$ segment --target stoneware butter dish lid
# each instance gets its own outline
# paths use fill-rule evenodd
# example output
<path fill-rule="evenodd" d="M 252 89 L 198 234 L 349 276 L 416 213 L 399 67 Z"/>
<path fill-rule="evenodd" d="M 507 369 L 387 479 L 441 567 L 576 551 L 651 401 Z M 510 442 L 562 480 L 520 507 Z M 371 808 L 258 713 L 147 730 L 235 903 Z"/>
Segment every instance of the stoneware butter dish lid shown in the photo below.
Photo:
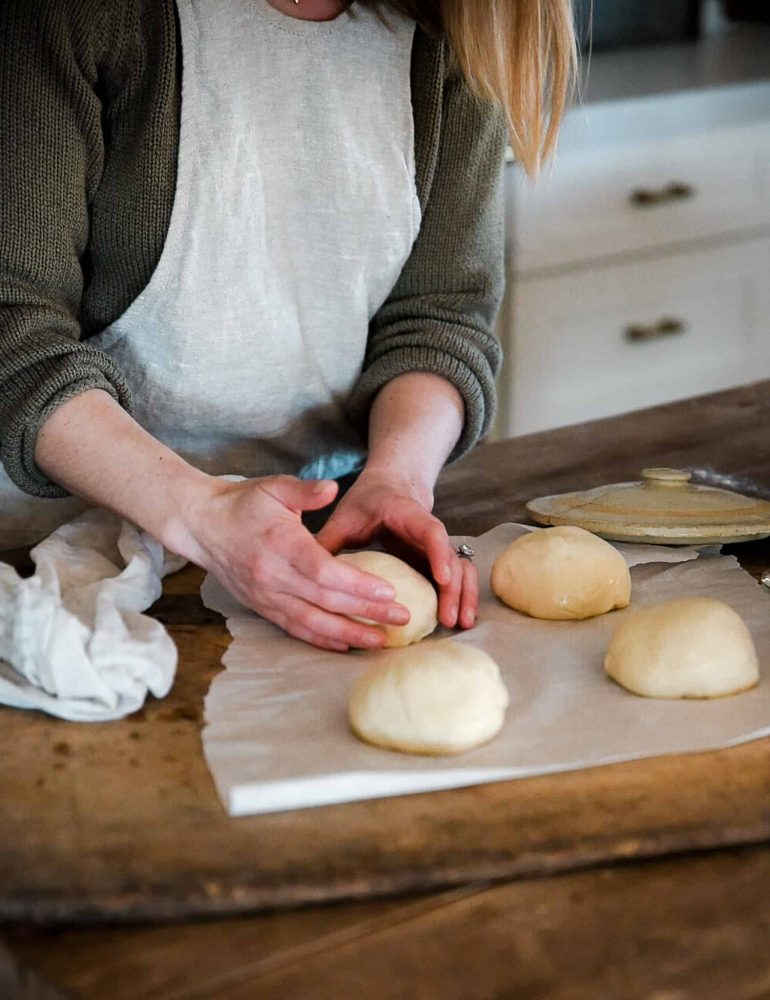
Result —
<path fill-rule="evenodd" d="M 535 522 L 544 525 L 576 525 L 612 541 L 640 542 L 675 545 L 698 545 L 750 541 L 770 536 L 770 502 L 722 489 L 690 483 L 691 473 L 682 470 L 658 468 L 642 470 L 642 481 L 607 485 L 586 491 L 543 497 L 530 501 L 526 510 Z"/>

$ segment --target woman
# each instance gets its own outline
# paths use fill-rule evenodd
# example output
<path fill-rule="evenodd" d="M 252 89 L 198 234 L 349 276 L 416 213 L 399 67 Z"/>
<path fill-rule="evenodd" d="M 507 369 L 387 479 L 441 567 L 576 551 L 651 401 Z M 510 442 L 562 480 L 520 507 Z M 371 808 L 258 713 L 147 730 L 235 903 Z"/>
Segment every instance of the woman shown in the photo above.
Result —
<path fill-rule="evenodd" d="M 474 568 L 451 549 L 444 527 L 431 515 L 433 485 L 445 461 L 468 450 L 490 424 L 500 352 L 491 332 L 502 286 L 500 190 L 506 119 L 517 156 L 532 173 L 553 144 L 574 59 L 569 0 L 402 0 L 386 3 L 334 0 L 5 0 L 0 13 L 0 472 L 1 544 L 49 531 L 87 503 L 111 508 L 220 578 L 240 599 L 300 639 L 334 650 L 381 645 L 381 631 L 347 616 L 399 623 L 409 618 L 384 582 L 336 562 L 329 554 L 386 533 L 426 558 L 439 589 L 442 624 L 467 628 L 475 622 L 477 583 Z M 331 505 L 341 477 L 361 471 L 317 537 L 303 527 L 301 514 Z M 249 477 L 237 484 L 216 478 L 225 472 Z"/>

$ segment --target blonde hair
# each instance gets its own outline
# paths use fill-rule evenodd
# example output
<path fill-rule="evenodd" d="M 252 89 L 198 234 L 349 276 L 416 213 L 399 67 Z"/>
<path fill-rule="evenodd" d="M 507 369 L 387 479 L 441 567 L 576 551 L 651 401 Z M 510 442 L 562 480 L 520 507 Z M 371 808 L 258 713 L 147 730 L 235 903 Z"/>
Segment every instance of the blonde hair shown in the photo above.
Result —
<path fill-rule="evenodd" d="M 578 60 L 571 0 L 384 0 L 384 4 L 411 16 L 430 32 L 445 34 L 463 73 L 472 89 L 480 98 L 492 101 L 504 109 L 515 156 L 530 176 L 536 176 L 542 164 L 554 151 L 560 124 L 574 85 Z"/>

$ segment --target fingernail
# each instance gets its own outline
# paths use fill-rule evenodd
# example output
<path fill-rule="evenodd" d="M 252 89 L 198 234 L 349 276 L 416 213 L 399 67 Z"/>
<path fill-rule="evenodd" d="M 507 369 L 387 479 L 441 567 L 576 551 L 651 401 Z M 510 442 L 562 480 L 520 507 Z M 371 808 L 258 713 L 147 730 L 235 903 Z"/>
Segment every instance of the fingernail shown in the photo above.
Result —
<path fill-rule="evenodd" d="M 367 634 L 363 639 L 365 645 L 372 648 L 379 647 L 382 643 L 382 637 L 378 635 Z"/>
<path fill-rule="evenodd" d="M 389 611 L 387 617 L 389 623 L 399 625 L 408 623 L 410 617 L 408 611 L 400 609 L 394 609 Z"/>
<path fill-rule="evenodd" d="M 453 622 L 456 622 L 458 618 L 458 610 L 459 610 L 457 605 L 451 605 L 449 611 L 449 615 Z"/>
<path fill-rule="evenodd" d="M 374 594 L 377 599 L 386 600 L 391 600 L 395 598 L 395 589 L 391 586 L 380 586 L 375 589 Z"/>

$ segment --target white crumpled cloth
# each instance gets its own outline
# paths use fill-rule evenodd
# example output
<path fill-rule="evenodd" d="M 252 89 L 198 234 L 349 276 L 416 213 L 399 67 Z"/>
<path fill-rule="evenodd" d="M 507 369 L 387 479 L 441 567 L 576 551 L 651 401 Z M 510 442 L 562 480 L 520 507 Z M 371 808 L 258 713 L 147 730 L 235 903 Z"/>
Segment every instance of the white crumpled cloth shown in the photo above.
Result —
<path fill-rule="evenodd" d="M 38 709 L 60 718 L 77 721 L 105 721 L 120 718 L 141 708 L 148 693 L 163 698 L 171 688 L 177 664 L 177 649 L 162 624 L 142 614 L 162 593 L 162 577 L 184 566 L 184 560 L 168 552 L 148 534 L 109 512 L 93 508 L 58 529 L 31 551 L 36 570 L 33 576 L 24 580 L 11 566 L 0 562 L 0 702 L 18 708 Z"/>

